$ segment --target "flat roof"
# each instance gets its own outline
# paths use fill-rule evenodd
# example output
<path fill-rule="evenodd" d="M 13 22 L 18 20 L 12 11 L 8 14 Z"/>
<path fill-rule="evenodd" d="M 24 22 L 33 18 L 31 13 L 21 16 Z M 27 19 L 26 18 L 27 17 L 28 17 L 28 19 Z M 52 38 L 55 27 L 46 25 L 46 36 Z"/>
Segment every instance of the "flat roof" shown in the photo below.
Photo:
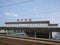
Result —
<path fill-rule="evenodd" d="M 5 24 L 23 24 L 34 23 L 48 23 L 49 25 L 49 21 L 29 21 L 31 22 L 27 21 L 28 22 L 24 21 L 22 22 L 5 22 Z"/>
<path fill-rule="evenodd" d="M 50 26 L 58 26 L 58 24 L 50 24 L 50 22 L 48 21 L 30 21 L 32 22 L 26 21 L 28 22 L 5 22 L 5 24 L 29 24 L 34 23 L 32 24 L 37 23 L 37 24 L 40 23 L 47 23 L 49 27 Z"/>

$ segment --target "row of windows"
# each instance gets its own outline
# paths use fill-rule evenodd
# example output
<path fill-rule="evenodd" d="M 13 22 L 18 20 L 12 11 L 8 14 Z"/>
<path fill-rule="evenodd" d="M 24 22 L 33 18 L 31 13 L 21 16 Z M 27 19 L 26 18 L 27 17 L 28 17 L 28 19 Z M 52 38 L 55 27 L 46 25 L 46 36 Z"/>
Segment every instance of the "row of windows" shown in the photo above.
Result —
<path fill-rule="evenodd" d="M 7 24 L 7 26 L 48 26 L 48 24 Z"/>

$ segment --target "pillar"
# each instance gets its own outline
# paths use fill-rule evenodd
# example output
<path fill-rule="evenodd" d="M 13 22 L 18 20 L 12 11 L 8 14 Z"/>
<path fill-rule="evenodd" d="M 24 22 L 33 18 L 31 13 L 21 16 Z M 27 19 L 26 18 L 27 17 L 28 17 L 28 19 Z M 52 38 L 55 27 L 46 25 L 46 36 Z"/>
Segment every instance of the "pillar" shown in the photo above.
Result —
<path fill-rule="evenodd" d="M 35 32 L 35 36 L 34 36 L 36 39 L 36 30 Z"/>
<path fill-rule="evenodd" d="M 50 38 L 50 31 L 49 33 L 49 40 Z"/>
<path fill-rule="evenodd" d="M 7 30 L 7 36 L 9 34 L 9 30 Z"/>

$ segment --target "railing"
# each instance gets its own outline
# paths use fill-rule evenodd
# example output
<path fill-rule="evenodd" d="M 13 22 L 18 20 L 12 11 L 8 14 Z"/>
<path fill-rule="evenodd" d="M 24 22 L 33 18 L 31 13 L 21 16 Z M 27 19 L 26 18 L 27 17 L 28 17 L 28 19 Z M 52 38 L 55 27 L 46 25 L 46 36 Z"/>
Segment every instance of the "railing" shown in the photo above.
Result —
<path fill-rule="evenodd" d="M 20 37 L 8 36 L 0 36 L 0 44 L 11 45 L 60 45 L 60 40 L 54 40 L 50 39 L 52 40 L 48 39 L 37 38 L 27 37 Z"/>

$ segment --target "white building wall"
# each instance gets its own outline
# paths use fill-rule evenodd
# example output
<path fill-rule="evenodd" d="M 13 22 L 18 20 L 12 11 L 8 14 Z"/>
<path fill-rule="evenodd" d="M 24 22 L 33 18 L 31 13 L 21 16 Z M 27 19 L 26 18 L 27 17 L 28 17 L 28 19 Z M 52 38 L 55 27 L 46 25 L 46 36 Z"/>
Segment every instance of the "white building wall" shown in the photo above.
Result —
<path fill-rule="evenodd" d="M 9 27 L 10 26 L 16 27 L 14 26 L 19 27 L 37 27 L 48 26 L 48 24 L 41 23 L 39 24 L 33 23 L 35 24 L 30 23 L 32 24 L 7 24 L 5 25 Z"/>

